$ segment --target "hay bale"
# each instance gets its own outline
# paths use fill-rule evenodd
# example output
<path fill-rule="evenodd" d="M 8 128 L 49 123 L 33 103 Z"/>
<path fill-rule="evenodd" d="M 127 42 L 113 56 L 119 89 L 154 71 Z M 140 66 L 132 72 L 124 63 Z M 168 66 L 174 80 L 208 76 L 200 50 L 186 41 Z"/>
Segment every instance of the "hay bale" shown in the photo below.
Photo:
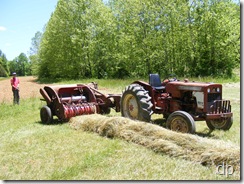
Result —
<path fill-rule="evenodd" d="M 205 138 L 190 134 L 184 134 L 172 131 L 159 126 L 143 122 L 135 121 L 126 118 L 120 117 L 108 117 L 97 114 L 93 115 L 88 115 L 73 117 L 69 122 L 71 127 L 77 130 L 81 129 L 80 130 L 98 133 L 99 135 L 104 136 L 111 138 L 118 138 L 141 145 L 153 150 L 158 153 L 162 153 L 174 157 L 182 158 L 188 160 L 200 163 L 207 166 L 214 165 L 218 165 L 224 162 L 232 165 L 236 170 L 240 170 L 240 148 L 232 143 L 220 140 L 216 140 Z"/>

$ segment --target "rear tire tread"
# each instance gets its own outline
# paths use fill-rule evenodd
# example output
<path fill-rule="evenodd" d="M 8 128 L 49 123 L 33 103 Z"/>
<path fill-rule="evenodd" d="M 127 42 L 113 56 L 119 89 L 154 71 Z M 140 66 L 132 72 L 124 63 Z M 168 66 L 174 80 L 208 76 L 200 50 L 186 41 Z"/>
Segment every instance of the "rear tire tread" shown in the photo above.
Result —
<path fill-rule="evenodd" d="M 138 84 L 132 84 L 128 86 L 127 86 L 123 92 L 123 94 L 121 100 L 121 110 L 122 116 L 127 117 L 125 113 L 124 114 L 124 109 L 123 102 L 126 95 L 129 94 L 133 95 L 136 99 L 138 104 L 138 111 L 139 111 L 137 119 L 141 121 L 145 121 L 148 122 L 151 120 L 152 108 L 153 105 L 151 101 L 151 98 L 148 93 L 143 87 Z M 130 118 L 129 116 L 128 118 Z"/>

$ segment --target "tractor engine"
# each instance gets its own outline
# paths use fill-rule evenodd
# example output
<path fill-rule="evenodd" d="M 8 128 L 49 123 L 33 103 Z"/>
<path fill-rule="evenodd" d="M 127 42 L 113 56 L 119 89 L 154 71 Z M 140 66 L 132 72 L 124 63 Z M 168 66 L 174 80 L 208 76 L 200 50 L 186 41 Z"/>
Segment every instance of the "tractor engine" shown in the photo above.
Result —
<path fill-rule="evenodd" d="M 221 117 L 220 113 L 229 113 L 228 116 L 232 116 L 231 109 L 230 101 L 222 99 L 222 84 L 209 83 L 193 82 L 188 82 L 188 80 L 184 81 L 175 81 L 171 82 L 166 85 L 166 91 L 172 98 L 172 100 L 177 100 L 179 104 L 179 110 L 185 111 L 191 114 L 195 120 L 203 120 L 211 118 Z M 174 112 L 171 109 L 170 113 Z M 215 117 L 212 115 L 215 114 Z"/>

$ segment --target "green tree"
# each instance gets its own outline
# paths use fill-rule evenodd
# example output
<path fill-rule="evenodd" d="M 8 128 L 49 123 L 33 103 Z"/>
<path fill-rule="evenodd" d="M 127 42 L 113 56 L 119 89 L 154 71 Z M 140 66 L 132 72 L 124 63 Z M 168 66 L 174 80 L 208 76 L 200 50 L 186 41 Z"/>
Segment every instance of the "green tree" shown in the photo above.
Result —
<path fill-rule="evenodd" d="M 0 50 L 0 77 L 6 77 L 10 74 L 9 73 L 8 61 L 5 54 Z"/>
<path fill-rule="evenodd" d="M 39 48 L 41 41 L 42 37 L 42 33 L 39 31 L 38 30 L 35 34 L 35 35 L 31 40 L 30 55 L 34 55 L 38 54 Z"/>
<path fill-rule="evenodd" d="M 108 8 L 103 4 L 101 0 L 76 0 L 68 1 L 60 0 L 58 3 L 55 11 L 51 17 L 47 25 L 46 30 L 43 35 L 43 38 L 41 43 L 39 56 L 40 60 L 39 76 L 41 77 L 66 78 L 91 77 L 94 75 L 99 75 L 96 70 L 97 64 L 101 70 L 107 70 L 106 59 L 107 47 L 104 40 L 108 35 L 106 31 L 108 27 L 106 27 L 109 20 L 108 15 L 109 15 Z"/>
<path fill-rule="evenodd" d="M 137 77 L 144 77 L 151 73 L 158 73 L 162 75 L 174 73 L 180 76 L 231 76 L 233 68 L 240 66 L 240 5 L 230 0 L 184 0 L 109 0 L 106 5 L 100 0 L 60 0 L 46 27 L 42 37 L 38 52 L 37 57 L 32 56 L 31 60 L 37 61 L 38 77 L 55 78 L 87 78 L 91 77 L 102 78 L 109 78 L 114 77 L 121 78 L 130 76 Z"/>
<path fill-rule="evenodd" d="M 31 75 L 31 71 L 30 66 L 31 68 L 30 62 L 28 60 L 27 56 L 23 53 L 20 54 L 20 55 L 13 60 L 9 62 L 9 66 L 10 70 L 11 73 L 15 72 L 20 76 L 24 76 Z"/>
<path fill-rule="evenodd" d="M 37 32 L 36 32 L 34 37 L 32 39 L 30 50 L 30 57 L 29 55 L 30 64 L 31 66 L 30 65 L 31 74 L 34 75 L 38 75 L 39 65 L 39 58 L 38 54 L 41 41 L 42 37 L 42 33 L 39 31 Z"/>
<path fill-rule="evenodd" d="M 192 75 L 199 76 L 197 75 L 208 76 L 210 75 L 215 76 L 231 76 L 233 68 L 240 62 L 240 56 L 238 50 L 239 45 L 240 33 L 240 7 L 236 4 L 230 1 L 221 1 L 215 0 L 209 1 L 205 0 L 201 2 L 195 1 L 194 18 L 194 22 L 193 26 L 196 31 L 195 38 L 195 54 L 194 65 Z"/>

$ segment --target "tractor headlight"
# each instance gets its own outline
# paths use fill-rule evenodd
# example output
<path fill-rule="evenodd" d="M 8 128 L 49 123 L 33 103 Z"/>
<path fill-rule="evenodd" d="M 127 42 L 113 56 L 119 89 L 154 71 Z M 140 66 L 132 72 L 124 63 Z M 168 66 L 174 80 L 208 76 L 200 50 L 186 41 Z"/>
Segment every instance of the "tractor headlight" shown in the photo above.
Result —
<path fill-rule="evenodd" d="M 220 88 L 217 88 L 216 91 L 219 92 L 220 92 Z"/>
<path fill-rule="evenodd" d="M 209 89 L 208 87 L 207 92 L 210 93 L 210 88 Z"/>

